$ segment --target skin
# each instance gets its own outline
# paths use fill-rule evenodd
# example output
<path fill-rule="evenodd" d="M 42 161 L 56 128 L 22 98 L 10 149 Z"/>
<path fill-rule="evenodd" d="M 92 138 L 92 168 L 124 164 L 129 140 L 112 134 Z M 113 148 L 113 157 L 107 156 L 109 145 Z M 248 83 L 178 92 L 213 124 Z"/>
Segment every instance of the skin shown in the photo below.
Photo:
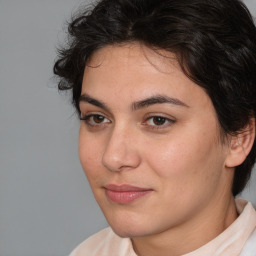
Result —
<path fill-rule="evenodd" d="M 210 99 L 203 89 L 187 78 L 182 72 L 173 54 L 162 52 L 160 55 L 144 46 L 135 43 L 126 45 L 105 47 L 94 53 L 85 69 L 80 104 L 82 122 L 81 123 L 79 142 L 79 152 L 81 164 L 88 179 L 95 197 L 111 227 L 119 236 L 132 238 L 134 250 L 139 256 L 168 255 L 175 256 L 191 252 L 205 244 L 217 236 L 231 224 L 237 217 L 234 199 L 231 192 L 231 187 L 234 171 L 232 164 L 231 143 L 224 143 L 220 141 L 220 131 L 215 111 Z M 106 195 L 104 187 L 109 184 L 129 185 L 152 190 L 144 196 L 130 203 L 120 204 L 111 201 Z M 147 104 L 136 109 L 132 108 L 134 103 L 157 95 L 172 98 L 176 104 L 170 103 Z M 152 118 L 155 116 L 163 117 L 160 119 Z M 88 100 L 88 96 L 97 101 Z M 164 53 L 168 58 L 162 56 Z"/>

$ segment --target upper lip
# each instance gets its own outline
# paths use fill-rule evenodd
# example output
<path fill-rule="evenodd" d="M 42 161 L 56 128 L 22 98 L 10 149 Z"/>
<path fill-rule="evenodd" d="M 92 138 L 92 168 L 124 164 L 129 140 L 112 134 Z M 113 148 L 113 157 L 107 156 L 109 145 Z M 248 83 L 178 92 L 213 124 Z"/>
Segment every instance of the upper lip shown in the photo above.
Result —
<path fill-rule="evenodd" d="M 113 184 L 109 184 L 103 187 L 105 188 L 105 189 L 118 192 L 122 192 L 135 191 L 146 191 L 153 190 L 148 188 L 143 188 L 130 185 L 126 184 L 120 185 Z"/>

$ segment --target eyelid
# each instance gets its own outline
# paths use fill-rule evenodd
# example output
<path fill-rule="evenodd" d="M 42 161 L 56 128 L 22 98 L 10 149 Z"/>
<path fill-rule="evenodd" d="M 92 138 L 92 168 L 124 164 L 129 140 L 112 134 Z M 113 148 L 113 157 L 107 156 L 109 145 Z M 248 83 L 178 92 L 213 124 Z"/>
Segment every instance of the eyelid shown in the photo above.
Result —
<path fill-rule="evenodd" d="M 172 117 L 164 115 L 165 114 L 151 113 L 149 114 L 147 114 L 144 119 L 146 121 L 143 121 L 142 125 L 147 126 L 151 129 L 164 129 L 169 127 L 175 123 L 176 121 L 176 119 Z M 169 122 L 166 125 L 166 123 L 162 125 L 154 125 L 146 124 L 149 120 L 155 118 L 155 117 L 159 117 L 164 119 Z"/>
<path fill-rule="evenodd" d="M 171 115 L 157 112 L 150 112 L 152 113 L 148 113 L 144 116 L 144 120 L 145 120 L 155 117 L 159 117 L 164 118 L 171 121 L 177 121 L 175 120 L 177 119 L 172 116 Z"/>
<path fill-rule="evenodd" d="M 87 126 L 98 128 L 96 127 L 103 127 L 101 126 L 108 124 L 106 123 L 111 123 L 111 120 L 110 119 L 106 117 L 107 116 L 99 112 L 90 112 L 83 115 L 81 113 L 80 120 L 83 121 L 84 121 Z M 97 116 L 102 116 L 105 120 L 109 120 L 107 122 L 103 121 L 105 122 L 95 123 L 90 123 L 90 118 L 94 117 Z"/>
<path fill-rule="evenodd" d="M 97 115 L 105 117 L 105 118 L 110 120 L 109 116 L 108 118 L 106 114 L 100 111 L 96 111 L 98 110 L 94 111 L 81 111 L 80 117 L 79 118 L 83 120 L 91 116 Z"/>
<path fill-rule="evenodd" d="M 80 118 L 81 116 L 83 117 L 87 115 L 88 114 L 96 114 L 104 116 L 108 119 L 113 119 L 113 117 L 112 113 L 107 110 L 101 108 L 97 106 L 92 105 L 86 102 L 80 102 L 79 106 L 80 114 Z"/>

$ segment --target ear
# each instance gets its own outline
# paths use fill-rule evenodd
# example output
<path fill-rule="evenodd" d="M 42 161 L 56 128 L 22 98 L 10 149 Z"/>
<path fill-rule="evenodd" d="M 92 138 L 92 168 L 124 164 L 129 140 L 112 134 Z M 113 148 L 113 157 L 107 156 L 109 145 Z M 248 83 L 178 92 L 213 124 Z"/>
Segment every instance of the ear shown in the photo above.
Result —
<path fill-rule="evenodd" d="M 235 167 L 243 163 L 247 156 L 250 152 L 254 142 L 255 138 L 255 119 L 251 117 L 250 121 L 245 128 L 242 129 L 237 135 L 231 136 L 229 143 L 229 152 L 226 159 L 225 164 L 226 167 Z"/>

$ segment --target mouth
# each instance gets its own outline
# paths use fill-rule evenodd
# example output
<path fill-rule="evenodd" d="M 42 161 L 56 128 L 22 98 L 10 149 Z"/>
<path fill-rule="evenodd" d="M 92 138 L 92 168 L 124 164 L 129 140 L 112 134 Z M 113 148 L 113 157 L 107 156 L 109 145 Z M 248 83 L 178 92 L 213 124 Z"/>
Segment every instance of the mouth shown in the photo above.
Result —
<path fill-rule="evenodd" d="M 122 204 L 127 204 L 132 202 L 143 197 L 153 191 L 152 189 L 144 188 L 137 187 L 129 185 L 119 185 L 109 184 L 104 187 L 105 189 L 105 193 L 108 199 L 113 202 L 115 203 Z"/>

